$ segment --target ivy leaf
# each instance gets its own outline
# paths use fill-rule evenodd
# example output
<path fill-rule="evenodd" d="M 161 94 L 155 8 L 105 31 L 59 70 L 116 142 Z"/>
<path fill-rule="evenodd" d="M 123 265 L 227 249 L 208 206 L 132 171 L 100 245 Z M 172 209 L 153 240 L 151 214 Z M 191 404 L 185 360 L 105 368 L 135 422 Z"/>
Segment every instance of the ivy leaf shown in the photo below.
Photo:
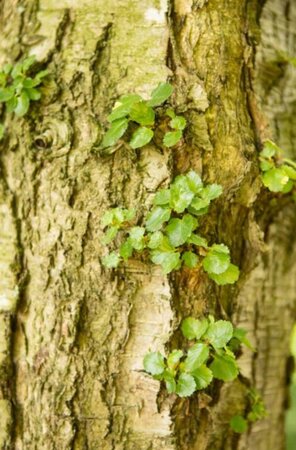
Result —
<path fill-rule="evenodd" d="M 170 201 L 170 205 L 174 210 L 175 212 L 180 213 L 184 212 L 185 209 L 189 206 L 191 202 L 194 197 L 194 193 L 191 189 L 186 176 L 181 175 L 176 177 L 174 181 L 171 185 L 170 191 L 171 191 Z"/>
<path fill-rule="evenodd" d="M 237 433 L 244 433 L 248 428 L 248 423 L 246 419 L 240 415 L 236 415 L 231 418 L 230 425 L 233 431 Z"/>
<path fill-rule="evenodd" d="M 195 339 L 200 339 L 205 333 L 207 329 L 209 324 L 207 319 L 198 320 L 191 317 L 187 317 L 189 318 L 184 319 L 181 326 L 182 334 L 183 332 L 184 337 L 190 340 Z"/>
<path fill-rule="evenodd" d="M 129 238 L 120 246 L 119 252 L 120 256 L 125 260 L 129 259 L 132 255 L 134 246 L 131 244 L 131 242 Z"/>
<path fill-rule="evenodd" d="M 181 350 L 173 350 L 169 355 L 167 359 L 167 365 L 170 370 L 175 370 L 179 363 L 183 355 L 183 351 Z"/>
<path fill-rule="evenodd" d="M 169 205 L 171 194 L 169 189 L 161 189 L 161 190 L 157 192 L 154 198 L 153 203 L 156 205 Z"/>
<path fill-rule="evenodd" d="M 233 327 L 231 323 L 228 321 L 220 320 L 218 321 L 210 324 L 207 330 L 206 336 L 212 345 L 216 348 L 220 348 L 225 347 L 225 345 L 229 342 L 233 335 Z"/>
<path fill-rule="evenodd" d="M 232 264 L 230 264 L 226 271 L 220 274 L 208 273 L 208 276 L 219 285 L 233 284 L 238 280 L 239 276 L 239 269 L 236 265 Z"/>
<path fill-rule="evenodd" d="M 179 142 L 182 137 L 182 131 L 178 130 L 177 131 L 173 131 L 165 133 L 163 140 L 163 144 L 167 147 L 171 147 L 175 145 Z"/>
<path fill-rule="evenodd" d="M 136 227 L 132 227 L 129 232 L 129 241 L 133 248 L 139 251 L 143 250 L 145 246 L 144 242 L 144 238 L 145 228 L 137 226 Z"/>
<path fill-rule="evenodd" d="M 214 361 L 211 363 L 210 368 L 213 374 L 214 378 L 224 381 L 232 381 L 238 376 L 239 370 L 236 363 L 235 359 L 231 356 L 224 353 L 220 355 L 216 354 L 214 357 Z"/>
<path fill-rule="evenodd" d="M 187 240 L 187 243 L 197 245 L 195 246 L 200 246 L 206 248 L 208 247 L 208 243 L 207 243 L 206 239 L 200 236 L 195 234 L 191 234 Z"/>
<path fill-rule="evenodd" d="M 193 216 L 189 214 L 185 214 L 181 219 L 174 218 L 170 220 L 165 230 L 168 236 L 170 242 L 172 246 L 177 247 L 185 243 L 188 238 L 192 233 L 192 232 L 197 225 L 197 221 Z"/>
<path fill-rule="evenodd" d="M 139 127 L 133 134 L 130 142 L 130 146 L 134 149 L 142 147 L 149 143 L 153 137 L 154 133 L 150 128 L 144 127 Z"/>
<path fill-rule="evenodd" d="M 207 345 L 203 343 L 196 343 L 188 350 L 187 357 L 184 362 L 184 370 L 191 373 L 201 366 L 208 358 L 209 356 L 209 349 Z"/>
<path fill-rule="evenodd" d="M 176 393 L 181 397 L 187 397 L 193 394 L 196 389 L 196 386 L 194 378 L 189 374 L 185 373 L 181 373 L 178 380 L 176 389 Z"/>
<path fill-rule="evenodd" d="M 204 269 L 207 273 L 216 274 L 220 274 L 226 271 L 230 264 L 230 259 L 229 250 L 227 246 L 222 244 L 218 245 L 213 245 L 206 256 L 203 260 L 202 264 Z"/>
<path fill-rule="evenodd" d="M 125 117 L 121 119 L 115 120 L 116 121 L 112 122 L 111 126 L 104 136 L 102 143 L 102 147 L 104 148 L 112 146 L 121 138 L 127 129 L 128 127 L 128 121 Z"/>
<path fill-rule="evenodd" d="M 165 274 L 169 273 L 173 270 L 179 268 L 180 264 L 180 255 L 181 254 L 170 251 L 158 251 L 156 250 L 151 253 L 151 259 L 154 264 L 161 265 L 162 268 Z"/>
<path fill-rule="evenodd" d="M 156 231 L 150 235 L 150 238 L 148 244 L 148 248 L 153 249 L 160 247 L 163 241 L 164 236 L 162 232 L 160 231 Z"/>
<path fill-rule="evenodd" d="M 194 370 L 191 374 L 194 377 L 196 385 L 196 389 L 198 390 L 205 389 L 211 382 L 213 378 L 213 375 L 211 370 L 205 365 L 201 365 L 201 366 Z"/>
<path fill-rule="evenodd" d="M 171 209 L 158 206 L 156 206 L 147 214 L 146 221 L 146 229 L 151 232 L 157 231 L 162 227 L 163 223 L 168 221 L 170 218 L 171 213 Z"/>
<path fill-rule="evenodd" d="M 184 252 L 182 256 L 182 260 L 184 261 L 185 266 L 192 269 L 197 267 L 199 259 L 197 255 L 194 253 L 190 251 L 186 251 L 188 252 Z"/>
<path fill-rule="evenodd" d="M 158 106 L 165 102 L 171 95 L 173 91 L 173 87 L 168 83 L 161 83 L 152 91 L 151 95 L 151 99 L 148 102 L 149 106 L 153 107 Z"/>
<path fill-rule="evenodd" d="M 175 129 L 178 130 L 183 131 L 186 126 L 186 119 L 182 116 L 178 116 L 177 114 L 170 122 L 170 126 Z"/>
<path fill-rule="evenodd" d="M 29 108 L 30 102 L 30 100 L 26 92 L 24 91 L 23 90 L 19 97 L 17 97 L 17 103 L 15 108 L 14 109 L 15 114 L 20 117 L 24 116 L 27 112 Z"/>
<path fill-rule="evenodd" d="M 151 374 L 152 375 L 160 375 L 164 372 L 165 366 L 164 358 L 162 354 L 159 352 L 151 352 L 146 355 L 145 354 L 144 360 L 143 362 L 145 371 Z"/>
<path fill-rule="evenodd" d="M 102 258 L 102 262 L 105 267 L 110 268 L 115 268 L 119 265 L 120 261 L 120 257 L 119 256 L 116 252 L 113 252 Z"/>
<path fill-rule="evenodd" d="M 110 115 L 107 118 L 109 122 L 112 122 L 121 118 L 125 117 L 129 114 L 133 104 L 140 102 L 142 100 L 140 96 L 136 94 L 128 94 L 119 98 L 119 99 L 115 104 Z"/>
<path fill-rule="evenodd" d="M 155 115 L 154 111 L 145 101 L 141 101 L 141 102 L 134 104 L 133 105 L 129 114 L 130 119 L 144 126 L 149 125 L 154 125 Z"/>
<path fill-rule="evenodd" d="M 262 175 L 262 179 L 264 186 L 266 186 L 270 191 L 275 192 L 283 192 L 285 187 L 289 181 L 289 176 L 288 176 L 283 168 L 271 168 L 273 169 L 267 171 Z"/>

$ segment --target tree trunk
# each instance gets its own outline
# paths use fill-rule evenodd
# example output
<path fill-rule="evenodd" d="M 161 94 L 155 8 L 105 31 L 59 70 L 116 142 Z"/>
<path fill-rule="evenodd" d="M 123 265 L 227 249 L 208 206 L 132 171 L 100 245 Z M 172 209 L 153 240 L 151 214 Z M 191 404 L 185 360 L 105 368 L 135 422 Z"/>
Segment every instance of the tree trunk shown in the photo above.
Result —
<path fill-rule="evenodd" d="M 280 52 L 296 55 L 296 3 L 289 0 L 141 0 L 2 0 L 0 63 L 14 62 L 25 53 L 35 54 L 42 68 L 46 67 L 52 72 L 40 102 L 35 102 L 26 118 L 5 117 L 6 136 L 1 148 L 0 209 L 0 449 L 19 450 L 259 450 L 284 450 L 283 422 L 287 391 L 287 363 L 289 355 L 289 335 L 295 316 L 296 253 L 295 234 L 296 217 L 295 206 L 288 197 L 274 197 L 261 187 L 258 152 L 264 139 L 272 138 L 292 155 L 296 155 L 295 70 L 280 58 Z M 147 212 L 157 188 L 168 184 L 176 174 L 185 172 L 191 167 L 207 181 L 223 184 L 223 197 L 212 206 L 203 231 L 213 242 L 224 242 L 230 247 L 232 258 L 242 271 L 239 282 L 232 286 L 218 287 L 202 273 L 180 270 L 166 278 L 157 266 L 135 259 L 116 270 L 105 270 L 100 260 L 106 252 L 100 221 L 103 211 L 114 206 L 136 207 Z M 257 352 L 245 350 L 239 360 L 243 377 L 231 383 L 215 383 L 213 387 L 188 399 L 167 395 L 160 385 L 143 372 L 142 358 L 150 349 L 164 351 L 179 340 L 178 325 L 188 314 L 198 317 L 209 312 L 246 328 Z M 106 128 L 106 117 L 118 95 L 134 91 L 146 97 L 156 85 L 169 77 L 175 88 L 173 98 L 174 108 L 185 115 L 189 123 L 184 145 L 161 154 L 154 145 L 147 145 L 133 157 L 123 149 L 108 157 L 101 157 L 95 149 Z M 240 437 L 229 428 L 230 417 L 244 410 L 247 403 L 246 390 L 250 384 L 262 393 L 269 415 Z"/>

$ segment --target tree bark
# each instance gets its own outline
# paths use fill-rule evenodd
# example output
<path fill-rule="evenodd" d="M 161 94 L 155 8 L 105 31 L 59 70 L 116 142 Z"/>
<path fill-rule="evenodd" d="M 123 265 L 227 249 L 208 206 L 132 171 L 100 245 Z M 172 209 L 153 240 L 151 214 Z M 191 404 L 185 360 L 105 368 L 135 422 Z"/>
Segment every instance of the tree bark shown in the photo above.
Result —
<path fill-rule="evenodd" d="M 280 57 L 281 52 L 296 55 L 296 4 L 288 0 L 142 0 L 2 0 L 0 63 L 13 62 L 28 52 L 37 56 L 41 68 L 48 68 L 52 75 L 44 87 L 41 101 L 34 104 L 24 119 L 5 115 L 6 136 L 1 146 L 0 163 L 0 449 L 7 450 L 257 450 L 284 450 L 284 410 L 286 405 L 290 331 L 295 318 L 296 251 L 295 234 L 296 217 L 295 206 L 288 196 L 273 196 L 261 187 L 258 154 L 264 139 L 272 138 L 292 155 L 296 156 L 295 70 Z M 176 174 L 185 172 L 190 168 L 197 170 L 206 182 L 223 184 L 223 195 L 212 207 L 203 225 L 204 234 L 213 242 L 224 242 L 230 247 L 232 258 L 242 271 L 239 282 L 232 286 L 217 287 L 205 274 L 181 270 L 168 277 L 146 261 L 134 259 L 118 269 L 110 271 L 102 268 L 101 259 L 106 252 L 100 220 L 104 211 L 113 206 L 138 207 L 140 215 L 149 209 L 156 189 L 169 183 Z M 242 376 L 233 383 L 215 383 L 211 388 L 188 399 L 179 399 L 166 393 L 158 383 L 143 372 L 142 359 L 149 350 L 167 351 L 181 340 L 178 328 L 181 319 L 189 315 L 199 316 L 210 312 L 247 329 L 257 352 L 244 350 L 239 360 Z M 174 86 L 173 103 L 175 109 L 185 115 L 189 124 L 184 143 L 176 149 L 162 153 L 153 145 L 147 145 L 133 156 L 123 149 L 108 157 L 101 157 L 96 149 L 106 127 L 106 117 L 119 95 L 134 91 L 147 97 L 155 85 L 169 78 Z M 269 414 L 241 436 L 230 431 L 229 422 L 232 416 L 243 411 L 247 404 L 246 392 L 250 385 L 258 387 Z"/>

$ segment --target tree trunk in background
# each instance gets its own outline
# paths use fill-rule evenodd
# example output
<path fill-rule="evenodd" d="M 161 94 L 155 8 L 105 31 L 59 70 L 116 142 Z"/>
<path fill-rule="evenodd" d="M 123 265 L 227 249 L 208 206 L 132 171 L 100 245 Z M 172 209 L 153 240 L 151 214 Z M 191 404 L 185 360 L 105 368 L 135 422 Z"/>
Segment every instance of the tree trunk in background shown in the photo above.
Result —
<path fill-rule="evenodd" d="M 1 24 L 0 63 L 13 62 L 27 52 L 36 55 L 41 67 L 48 67 L 52 74 L 41 101 L 34 104 L 24 119 L 5 117 L 7 137 L 2 141 L 0 199 L 0 449 L 7 450 L 284 450 L 283 422 L 287 391 L 287 364 L 289 353 L 289 335 L 295 316 L 296 255 L 295 234 L 296 217 L 295 206 L 288 197 L 275 199 L 261 186 L 257 154 L 263 139 L 272 138 L 292 155 L 296 153 L 296 70 L 280 60 L 279 51 L 296 56 L 296 3 L 290 0 L 38 0 L 1 0 Z M 185 172 L 190 168 L 199 171 L 205 181 L 223 184 L 223 197 L 215 202 L 206 220 L 204 231 L 212 242 L 224 242 L 230 247 L 232 258 L 242 271 L 239 282 L 232 286 L 218 287 L 204 274 L 181 270 L 167 277 L 156 267 L 135 259 L 115 271 L 104 270 L 100 262 L 107 249 L 101 242 L 100 220 L 105 209 L 117 205 L 148 210 L 157 187 L 167 185 L 176 174 Z M 226 318 L 247 329 L 258 353 L 245 350 L 239 360 L 243 377 L 232 383 L 216 384 L 205 393 L 196 394 L 190 399 L 179 399 L 163 391 L 158 383 L 143 372 L 142 359 L 149 349 L 164 351 L 178 341 L 180 320 L 190 314 L 197 316 L 209 313 Z M 95 148 L 105 129 L 107 115 L 118 95 L 136 91 L 146 97 L 156 85 L 169 77 L 175 87 L 172 103 L 189 121 L 185 145 L 162 154 L 151 144 L 137 152 L 137 159 L 122 150 L 107 158 L 100 157 Z M 258 387 L 270 415 L 241 436 L 234 434 L 229 427 L 229 418 L 245 409 L 247 384 Z"/>

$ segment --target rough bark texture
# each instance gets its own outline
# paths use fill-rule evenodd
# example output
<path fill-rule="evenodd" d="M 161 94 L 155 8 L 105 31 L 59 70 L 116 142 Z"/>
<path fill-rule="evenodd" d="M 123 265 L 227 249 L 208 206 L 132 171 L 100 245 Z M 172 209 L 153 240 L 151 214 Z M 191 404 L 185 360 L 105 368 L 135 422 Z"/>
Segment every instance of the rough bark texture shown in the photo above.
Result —
<path fill-rule="evenodd" d="M 284 449 L 283 418 L 286 397 L 288 346 L 289 333 L 295 317 L 296 252 L 295 237 L 295 205 L 287 198 L 273 197 L 261 188 L 258 165 L 258 152 L 263 138 L 272 137 L 292 155 L 296 155 L 295 71 L 279 57 L 280 51 L 296 55 L 296 3 L 288 0 L 142 0 L 1 0 L 1 24 L 0 63 L 13 62 L 26 52 L 36 55 L 41 67 L 48 67 L 53 75 L 43 91 L 43 101 L 34 104 L 24 119 L 5 116 L 7 135 L 1 146 L 0 211 L 0 448 L 4 450 L 236 450 L 280 450 Z M 109 206 L 139 206 L 139 216 L 148 209 L 156 189 L 169 183 L 173 176 L 191 168 L 198 170 L 207 182 L 220 182 L 225 190 L 222 199 L 215 202 L 202 227 L 209 240 L 225 242 L 230 247 L 233 261 L 241 267 L 241 280 L 234 286 L 218 288 L 204 274 L 184 270 L 167 277 L 146 261 L 133 260 L 116 271 L 104 270 L 99 262 L 107 250 L 101 242 L 100 217 Z M 233 383 L 216 384 L 209 390 L 184 401 L 165 394 L 160 385 L 142 372 L 142 358 L 149 349 L 164 351 L 180 341 L 177 324 L 188 314 L 200 315 L 209 311 L 247 329 L 258 353 L 245 350 L 240 359 L 243 377 Z M 152 145 L 138 151 L 135 159 L 123 149 L 104 159 L 96 153 L 96 146 L 104 132 L 107 115 L 119 94 L 135 91 L 145 96 L 160 82 L 169 77 L 175 87 L 173 104 L 189 121 L 185 142 L 177 149 L 162 153 Z M 241 437 L 230 431 L 229 419 L 247 406 L 246 391 L 249 384 L 258 387 L 270 414 Z"/>

